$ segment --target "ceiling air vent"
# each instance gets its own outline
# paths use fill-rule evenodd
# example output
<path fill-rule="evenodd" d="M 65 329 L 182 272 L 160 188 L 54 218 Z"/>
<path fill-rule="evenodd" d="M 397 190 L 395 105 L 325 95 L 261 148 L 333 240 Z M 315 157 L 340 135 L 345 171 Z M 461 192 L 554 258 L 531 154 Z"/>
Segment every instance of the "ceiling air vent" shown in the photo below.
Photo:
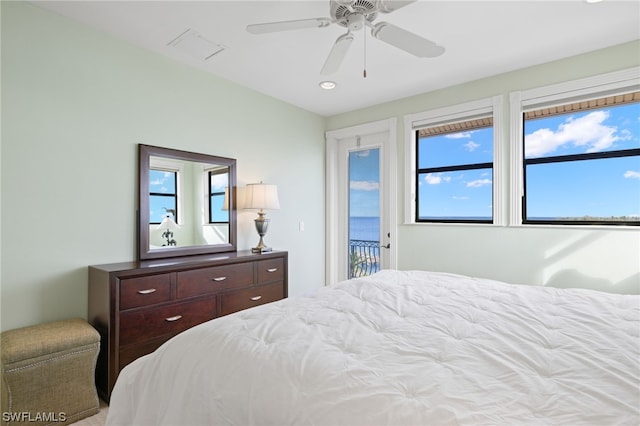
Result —
<path fill-rule="evenodd" d="M 190 28 L 168 43 L 168 45 L 176 48 L 200 60 L 207 60 L 226 49 L 226 47 L 222 45 L 209 41 L 196 31 L 195 31 Z"/>

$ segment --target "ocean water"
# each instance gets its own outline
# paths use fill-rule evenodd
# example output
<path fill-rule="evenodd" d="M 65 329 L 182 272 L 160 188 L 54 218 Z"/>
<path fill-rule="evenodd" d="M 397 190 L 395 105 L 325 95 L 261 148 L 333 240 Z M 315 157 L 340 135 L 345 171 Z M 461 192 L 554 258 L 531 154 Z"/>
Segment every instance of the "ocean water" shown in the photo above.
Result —
<path fill-rule="evenodd" d="M 352 240 L 379 241 L 379 217 L 350 217 L 349 239 Z"/>

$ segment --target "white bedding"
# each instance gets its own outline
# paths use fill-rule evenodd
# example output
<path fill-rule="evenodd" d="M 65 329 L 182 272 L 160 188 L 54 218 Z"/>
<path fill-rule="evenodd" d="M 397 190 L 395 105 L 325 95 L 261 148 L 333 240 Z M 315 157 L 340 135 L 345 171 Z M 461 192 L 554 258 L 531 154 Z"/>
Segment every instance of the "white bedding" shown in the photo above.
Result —
<path fill-rule="evenodd" d="M 308 297 L 294 297 L 217 319 L 183 332 L 149 355 L 135 361 L 121 372 L 112 395 L 107 425 L 251 425 L 408 425 L 483 424 L 506 425 L 526 424 L 589 425 L 640 425 L 640 296 L 624 296 L 585 290 L 568 290 L 508 284 L 450 274 L 416 271 L 383 271 L 372 276 L 339 283 Z"/>

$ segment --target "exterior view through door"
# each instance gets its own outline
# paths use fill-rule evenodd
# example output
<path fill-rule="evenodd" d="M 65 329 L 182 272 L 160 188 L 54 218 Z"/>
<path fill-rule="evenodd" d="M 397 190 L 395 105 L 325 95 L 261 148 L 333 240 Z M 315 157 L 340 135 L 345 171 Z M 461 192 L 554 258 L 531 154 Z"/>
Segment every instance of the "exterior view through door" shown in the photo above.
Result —
<path fill-rule="evenodd" d="M 396 267 L 394 244 L 392 240 L 395 235 L 395 194 L 395 118 L 339 130 L 327 132 L 327 283 L 331 284 L 346 279 L 370 275 L 380 270 Z"/>
<path fill-rule="evenodd" d="M 349 184 L 348 196 L 349 212 L 348 231 L 349 239 L 348 262 L 348 278 L 367 276 L 379 271 L 381 267 L 380 252 L 381 248 L 380 217 L 380 148 L 349 150 L 348 168 Z"/>

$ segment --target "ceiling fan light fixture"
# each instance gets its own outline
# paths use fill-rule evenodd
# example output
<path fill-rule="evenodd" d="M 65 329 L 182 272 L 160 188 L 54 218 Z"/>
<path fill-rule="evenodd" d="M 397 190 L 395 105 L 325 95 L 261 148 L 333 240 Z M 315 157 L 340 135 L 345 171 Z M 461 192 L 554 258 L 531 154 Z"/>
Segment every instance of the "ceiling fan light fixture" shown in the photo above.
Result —
<path fill-rule="evenodd" d="M 320 87 L 325 90 L 330 90 L 334 89 L 337 85 L 334 81 L 323 81 L 319 83 L 319 85 Z"/>

